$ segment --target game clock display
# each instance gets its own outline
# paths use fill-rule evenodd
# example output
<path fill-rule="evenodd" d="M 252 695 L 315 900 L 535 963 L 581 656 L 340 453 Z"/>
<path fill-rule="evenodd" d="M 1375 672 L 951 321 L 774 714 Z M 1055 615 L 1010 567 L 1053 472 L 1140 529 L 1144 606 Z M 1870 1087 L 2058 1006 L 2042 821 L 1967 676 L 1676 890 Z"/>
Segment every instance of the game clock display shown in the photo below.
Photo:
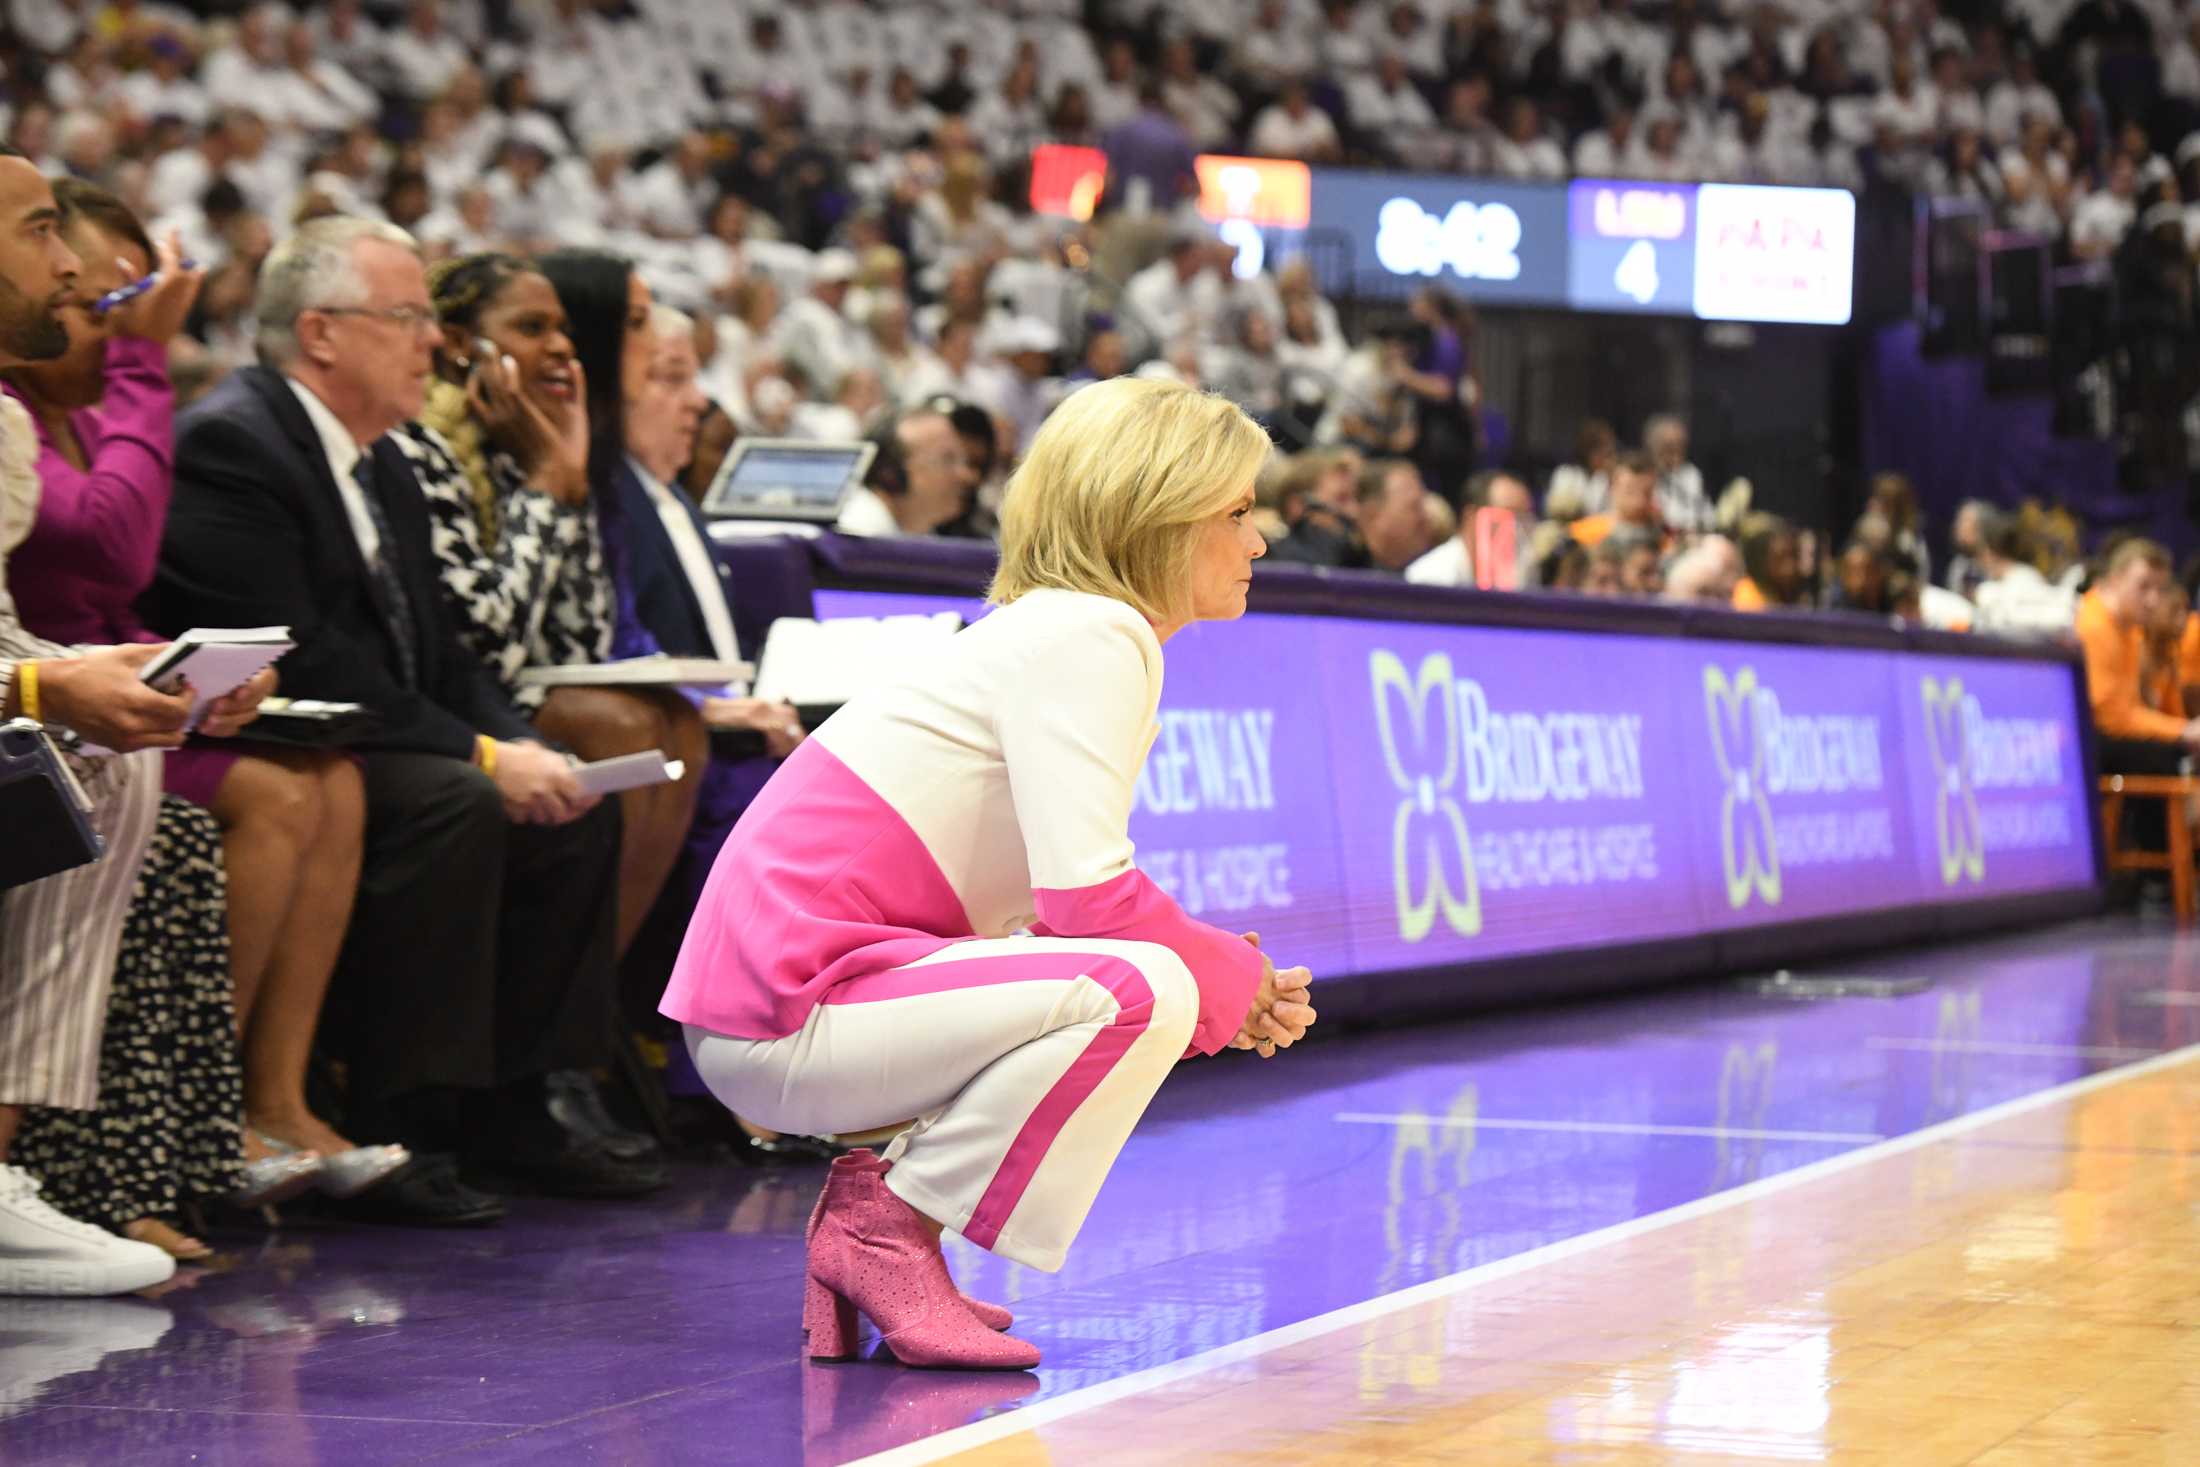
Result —
<path fill-rule="evenodd" d="M 1260 230 L 1267 259 L 1285 258 L 1317 234 L 1351 243 L 1348 278 L 1324 278 L 1327 289 L 1383 297 L 1426 281 L 1491 304 L 1769 323 L 1847 324 L 1851 309 L 1856 202 L 1845 190 L 1721 184 L 1672 184 L 1618 180 L 1528 183 L 1312 168 L 1306 198 L 1307 230 Z M 1316 251 L 1317 268 L 1338 275 L 1337 251 Z M 1236 221 L 1210 207 L 1209 213 L 1226 232 Z"/>
<path fill-rule="evenodd" d="M 1201 212 L 1238 251 L 1237 272 L 1249 277 L 1305 253 L 1329 293 L 1393 299 L 1421 285 L 1438 285 L 1489 305 L 1674 316 L 1723 321 L 1844 325 L 1852 318 L 1856 199 L 1841 189 L 1603 179 L 1534 182 L 1321 167 L 1285 160 L 1203 155 L 1197 161 Z M 1106 173 L 1100 151 L 1044 145 L 1034 153 L 1031 202 L 1036 212 L 1062 218 L 1089 218 Z"/>

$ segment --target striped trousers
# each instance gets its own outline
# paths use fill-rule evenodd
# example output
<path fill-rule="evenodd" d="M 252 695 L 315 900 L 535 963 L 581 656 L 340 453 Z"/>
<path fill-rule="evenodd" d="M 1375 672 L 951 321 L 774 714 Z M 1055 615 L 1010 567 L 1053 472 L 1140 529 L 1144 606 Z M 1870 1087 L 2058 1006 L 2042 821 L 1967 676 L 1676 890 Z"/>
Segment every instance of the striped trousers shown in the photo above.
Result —
<path fill-rule="evenodd" d="M 0 893 L 0 1104 L 89 1109 L 97 1105 L 101 1044 L 107 1001 L 125 913 L 159 810 L 163 769 L 160 752 L 71 762 L 95 808 L 90 821 L 106 841 L 106 853 L 100 860 Z"/>
<path fill-rule="evenodd" d="M 686 1025 L 689 1051 L 704 1082 L 735 1114 L 765 1127 L 802 1135 L 869 1130 L 917 1118 L 889 1147 L 887 1186 L 911 1206 L 980 1246 L 1034 1268 L 1056 1272 L 1126 1139 L 1170 1070 L 1187 1051 L 1198 1014 L 1197 982 L 1177 954 L 1156 944 L 1098 939 L 1019 937 L 958 942 L 907 966 L 837 984 L 791 1036 L 744 1041 Z"/>

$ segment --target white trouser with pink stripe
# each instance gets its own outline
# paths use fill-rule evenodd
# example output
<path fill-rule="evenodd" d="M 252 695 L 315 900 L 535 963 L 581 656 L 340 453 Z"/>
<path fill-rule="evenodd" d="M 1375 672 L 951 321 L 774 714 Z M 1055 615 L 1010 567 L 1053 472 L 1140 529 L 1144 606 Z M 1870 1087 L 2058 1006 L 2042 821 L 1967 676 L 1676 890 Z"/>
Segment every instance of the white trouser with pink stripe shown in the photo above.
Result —
<path fill-rule="evenodd" d="M 738 1040 L 686 1025 L 690 1053 L 710 1090 L 735 1113 L 757 1124 L 793 1134 L 829 1134 L 866 1130 L 916 1118 L 888 1149 L 888 1187 L 911 1206 L 982 1247 L 1029 1266 L 1056 1272 L 1131 1129 L 1191 1040 L 1201 1003 L 1198 987 L 1182 958 L 1158 944 L 1085 938 L 1020 937 L 959 942 L 902 968 L 838 983 L 792 1035 L 770 1040 Z"/>

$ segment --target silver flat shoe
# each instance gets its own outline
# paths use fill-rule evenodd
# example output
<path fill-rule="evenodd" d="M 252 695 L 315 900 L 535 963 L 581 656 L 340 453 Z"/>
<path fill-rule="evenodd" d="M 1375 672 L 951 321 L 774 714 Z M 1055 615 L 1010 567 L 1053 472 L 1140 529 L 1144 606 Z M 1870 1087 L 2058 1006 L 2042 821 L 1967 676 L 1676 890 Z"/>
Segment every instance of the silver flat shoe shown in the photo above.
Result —
<path fill-rule="evenodd" d="M 323 1194 L 341 1200 L 360 1195 L 409 1163 L 412 1155 L 407 1148 L 398 1144 L 359 1146 L 331 1155 L 308 1152 L 256 1130 L 254 1135 L 260 1143 L 278 1155 L 308 1157 L 319 1164 L 313 1180 Z"/>
<path fill-rule="evenodd" d="M 399 1143 L 355 1147 L 339 1153 L 322 1157 L 323 1166 L 318 1178 L 319 1189 L 326 1195 L 338 1199 L 348 1199 L 366 1192 L 408 1164 L 412 1158 L 408 1149 Z"/>
<path fill-rule="evenodd" d="M 311 1189 L 322 1175 L 323 1163 L 319 1156 L 301 1152 L 279 1153 L 244 1164 L 241 1169 L 239 1186 L 225 1198 L 236 1207 L 251 1209 L 275 1205 L 292 1199 Z"/>

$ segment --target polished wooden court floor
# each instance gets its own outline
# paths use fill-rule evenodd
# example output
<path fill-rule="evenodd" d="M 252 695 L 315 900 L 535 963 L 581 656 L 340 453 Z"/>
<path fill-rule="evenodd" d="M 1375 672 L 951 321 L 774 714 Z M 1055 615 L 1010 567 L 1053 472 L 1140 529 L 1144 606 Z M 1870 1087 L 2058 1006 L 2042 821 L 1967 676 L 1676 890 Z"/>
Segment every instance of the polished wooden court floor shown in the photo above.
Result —
<path fill-rule="evenodd" d="M 1527 1260 L 1372 1303 L 1339 1324 L 1168 1378 L 942 1459 L 971 1467 L 1338 1464 L 1717 1464 L 1831 1462 L 1870 1467 L 2200 1465 L 2200 1053 L 2184 1050 L 2027 1102 L 1846 1157 Z"/>

